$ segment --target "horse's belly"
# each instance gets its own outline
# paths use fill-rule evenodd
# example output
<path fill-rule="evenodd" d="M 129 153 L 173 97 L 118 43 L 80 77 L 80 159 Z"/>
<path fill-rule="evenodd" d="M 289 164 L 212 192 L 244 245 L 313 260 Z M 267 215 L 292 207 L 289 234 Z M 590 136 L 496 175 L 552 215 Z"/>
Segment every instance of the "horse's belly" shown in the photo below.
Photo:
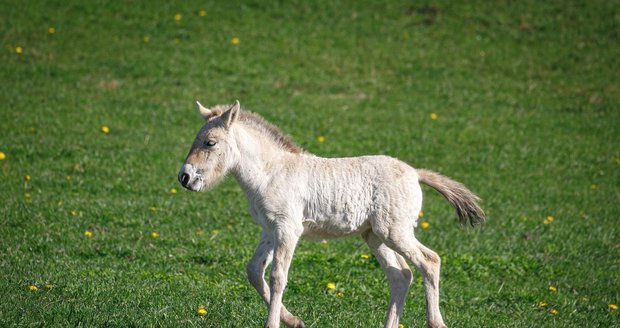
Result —
<path fill-rule="evenodd" d="M 370 228 L 369 214 L 367 211 L 345 212 L 335 212 L 327 213 L 306 211 L 303 222 L 304 230 L 303 237 L 313 239 L 331 238 L 362 233 Z"/>

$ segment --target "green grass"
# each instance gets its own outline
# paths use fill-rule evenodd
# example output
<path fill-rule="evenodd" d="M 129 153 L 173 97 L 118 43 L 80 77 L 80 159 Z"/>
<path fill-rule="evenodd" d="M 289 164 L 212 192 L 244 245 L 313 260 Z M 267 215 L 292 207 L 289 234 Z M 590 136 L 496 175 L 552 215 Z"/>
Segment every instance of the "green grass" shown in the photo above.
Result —
<path fill-rule="evenodd" d="M 0 149 L 6 156 L 0 167 L 0 326 L 87 326 L 110 327 L 148 326 L 261 327 L 267 310 L 245 278 L 245 266 L 261 233 L 248 214 L 244 196 L 231 178 L 206 195 L 182 191 L 175 177 L 201 121 L 191 105 L 198 98 L 205 104 L 227 103 L 239 98 L 243 107 L 259 113 L 288 133 L 303 147 L 320 156 L 346 156 L 383 153 L 398 157 L 417 167 L 431 168 L 463 182 L 482 197 L 489 223 L 477 230 L 459 227 L 452 209 L 437 193 L 425 188 L 424 218 L 431 227 L 417 232 L 420 240 L 443 256 L 441 306 L 449 327 L 619 327 L 620 319 L 607 305 L 620 303 L 618 218 L 620 213 L 620 61 L 618 1 L 516 2 L 393 1 L 373 3 L 361 1 L 225 2 L 15 1 L 1 1 Z M 388 298 L 388 284 L 375 259 L 361 259 L 368 250 L 360 237 L 326 242 L 301 242 L 294 259 L 284 303 L 310 327 L 374 327 L 382 325 Z M 424 325 L 425 317 L 422 283 L 417 274 L 401 322 L 407 327 Z M 344 298 L 326 290 L 326 283 L 335 281 Z M 206 317 L 196 315 L 199 304 L 208 308 Z M 108 136 L 101 132 L 102 125 L 111 127 Z"/>

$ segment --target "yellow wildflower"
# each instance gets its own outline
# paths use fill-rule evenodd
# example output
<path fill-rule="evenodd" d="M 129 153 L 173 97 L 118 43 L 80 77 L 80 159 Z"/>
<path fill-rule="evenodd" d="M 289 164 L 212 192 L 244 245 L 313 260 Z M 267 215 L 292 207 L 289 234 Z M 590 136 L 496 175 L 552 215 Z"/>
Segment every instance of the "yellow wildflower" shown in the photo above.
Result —
<path fill-rule="evenodd" d="M 206 306 L 200 305 L 197 310 L 197 314 L 202 317 L 203 316 L 205 316 L 208 312 L 205 307 Z"/>
<path fill-rule="evenodd" d="M 170 193 L 175 194 L 177 193 L 177 189 L 175 188 L 171 188 L 169 191 Z"/>
<path fill-rule="evenodd" d="M 89 238 L 93 236 L 93 231 L 89 229 L 85 231 L 84 234 L 85 236 Z"/>
<path fill-rule="evenodd" d="M 199 12 L 199 16 L 204 17 L 208 16 L 207 15 L 207 11 L 205 10 L 200 10 Z"/>
<path fill-rule="evenodd" d="M 29 284 L 29 289 L 31 292 L 35 292 L 38 291 L 38 287 L 36 285 L 32 284 L 30 286 Z"/>
<path fill-rule="evenodd" d="M 558 310 L 554 309 L 553 309 L 549 312 L 553 315 L 557 315 L 559 313 Z"/>
<path fill-rule="evenodd" d="M 52 284 L 45 284 L 45 288 L 49 290 L 50 290 L 52 289 L 56 287 Z"/>
<path fill-rule="evenodd" d="M 428 229 L 430 227 L 430 223 L 426 221 L 424 221 L 420 223 L 420 227 L 423 229 Z"/>
<path fill-rule="evenodd" d="M 332 282 L 330 282 L 326 285 L 327 289 L 332 290 L 336 288 L 336 284 Z"/>
<path fill-rule="evenodd" d="M 25 175 L 24 177 L 25 181 L 30 181 L 31 180 L 31 176 L 29 175 Z"/>
<path fill-rule="evenodd" d="M 151 238 L 155 239 L 159 237 L 159 235 L 156 231 L 152 231 L 154 232 L 151 232 L 150 237 L 151 235 Z"/>
<path fill-rule="evenodd" d="M 0 151 L 0 160 L 2 160 L 6 159 L 6 155 L 5 153 Z"/>
<path fill-rule="evenodd" d="M 177 13 L 174 17 L 175 21 L 177 21 L 177 22 L 182 20 L 182 15 L 179 13 Z"/>
<path fill-rule="evenodd" d="M 361 254 L 360 257 L 365 260 L 369 259 L 369 255 L 367 254 Z"/>
<path fill-rule="evenodd" d="M 547 216 L 545 220 L 544 219 L 543 224 L 547 225 L 553 222 L 554 221 L 554 217 L 549 215 L 550 216 Z"/>
<path fill-rule="evenodd" d="M 56 31 L 57 30 L 53 27 L 48 27 L 48 33 L 50 34 L 54 34 Z"/>
<path fill-rule="evenodd" d="M 240 43 L 240 39 L 237 37 L 232 37 L 231 40 L 231 44 L 236 45 L 238 45 Z"/>
<path fill-rule="evenodd" d="M 101 131 L 105 134 L 109 134 L 110 133 L 110 129 L 109 127 L 104 125 L 104 126 L 101 127 Z"/>
<path fill-rule="evenodd" d="M 608 308 L 613 311 L 619 310 L 618 309 L 618 305 L 616 304 L 608 304 Z"/>
<path fill-rule="evenodd" d="M 539 307 L 543 308 L 548 306 L 548 303 L 544 301 L 540 301 L 538 304 Z"/>
<path fill-rule="evenodd" d="M 15 49 L 15 53 L 18 54 L 22 54 L 23 52 L 23 48 L 21 46 L 17 46 Z"/>
<path fill-rule="evenodd" d="M 437 120 L 438 116 L 436 113 L 432 112 L 430 115 L 431 120 Z"/>
<path fill-rule="evenodd" d="M 144 36 L 143 38 L 143 42 L 146 44 L 150 42 L 150 37 L 148 36 Z"/>
<path fill-rule="evenodd" d="M 420 211 L 419 214 L 419 218 L 422 218 L 424 216 L 424 212 L 422 211 Z"/>
<path fill-rule="evenodd" d="M 398 328 L 405 328 L 405 326 L 403 324 L 399 323 L 398 326 Z"/>
<path fill-rule="evenodd" d="M 336 297 L 342 298 L 344 297 L 344 293 L 342 292 L 337 292 L 336 295 Z"/>
<path fill-rule="evenodd" d="M 78 212 L 74 210 L 73 210 L 70 212 L 71 216 L 75 216 L 74 217 L 78 215 Z"/>
<path fill-rule="evenodd" d="M 324 136 L 321 135 L 317 137 L 317 141 L 320 143 L 326 142 L 324 141 L 326 140 Z"/>
<path fill-rule="evenodd" d="M 557 292 L 557 288 L 554 286 L 549 286 L 548 289 L 550 292 Z"/>
<path fill-rule="evenodd" d="M 31 198 L 32 196 L 32 194 L 30 193 L 25 193 L 24 196 L 26 198 Z"/>

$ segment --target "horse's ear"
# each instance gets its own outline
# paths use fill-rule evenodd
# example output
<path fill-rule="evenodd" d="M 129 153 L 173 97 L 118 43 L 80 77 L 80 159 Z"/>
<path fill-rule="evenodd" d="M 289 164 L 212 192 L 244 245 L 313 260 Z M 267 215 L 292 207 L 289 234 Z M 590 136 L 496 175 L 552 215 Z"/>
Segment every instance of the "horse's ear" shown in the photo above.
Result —
<path fill-rule="evenodd" d="M 196 106 L 198 111 L 202 118 L 206 121 L 210 118 L 215 115 L 215 113 L 209 109 L 205 107 L 198 101 L 196 101 Z"/>
<path fill-rule="evenodd" d="M 222 115 L 222 119 L 224 122 L 226 128 L 230 127 L 230 126 L 237 118 L 240 111 L 240 104 L 238 100 L 236 100 L 234 104 L 225 112 Z"/>

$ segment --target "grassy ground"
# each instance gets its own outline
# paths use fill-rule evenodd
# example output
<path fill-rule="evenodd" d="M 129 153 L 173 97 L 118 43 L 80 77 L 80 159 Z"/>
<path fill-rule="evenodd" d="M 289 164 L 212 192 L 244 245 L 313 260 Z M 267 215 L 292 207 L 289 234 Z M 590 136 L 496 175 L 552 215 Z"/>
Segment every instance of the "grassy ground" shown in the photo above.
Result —
<path fill-rule="evenodd" d="M 464 183 L 481 196 L 490 220 L 482 229 L 461 229 L 453 211 L 439 195 L 427 188 L 423 219 L 430 226 L 417 232 L 419 238 L 443 257 L 441 307 L 449 327 L 619 327 L 620 319 L 613 305 L 620 302 L 618 217 L 620 193 L 620 61 L 618 1 L 516 2 L 393 1 L 373 3 L 357 1 L 295 2 L 135 1 L 9 1 L 1 1 L 0 144 L 0 326 L 158 326 L 261 327 L 267 310 L 245 279 L 244 268 L 261 233 L 250 219 L 243 196 L 231 178 L 207 195 L 182 191 L 175 177 L 200 123 L 191 103 L 197 98 L 207 105 L 239 99 L 244 107 L 259 113 L 291 135 L 303 147 L 322 157 L 385 153 L 405 160 L 415 166 L 435 169 Z M 389 291 L 382 271 L 360 238 L 325 242 L 301 242 L 293 263 L 285 303 L 311 327 L 373 327 L 382 325 Z M 417 274 L 401 322 L 407 327 L 424 325 L 425 315 L 421 280 Z M 202 304 L 208 313 L 200 317 L 196 311 Z"/>

